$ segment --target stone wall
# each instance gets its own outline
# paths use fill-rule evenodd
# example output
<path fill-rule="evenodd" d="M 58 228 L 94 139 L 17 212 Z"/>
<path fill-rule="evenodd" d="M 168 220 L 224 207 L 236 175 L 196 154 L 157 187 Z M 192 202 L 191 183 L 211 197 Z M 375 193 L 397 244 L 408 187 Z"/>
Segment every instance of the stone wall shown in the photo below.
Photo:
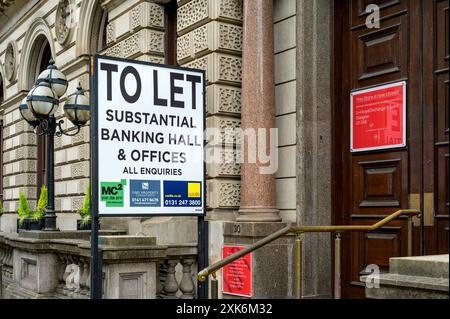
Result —
<path fill-rule="evenodd" d="M 331 200 L 331 159 L 332 141 L 331 134 L 332 120 L 331 91 L 330 85 L 332 48 L 330 35 L 332 19 L 330 1 L 326 0 L 314 0 L 297 2 L 297 18 L 296 35 L 298 47 L 296 61 L 297 85 L 296 93 L 297 113 L 296 127 L 297 141 L 296 164 L 297 188 L 296 197 L 298 221 L 301 225 L 330 225 L 332 221 L 331 216 L 332 211 Z M 304 235 L 303 282 L 303 295 L 307 298 L 318 298 L 331 297 L 332 270 L 331 259 L 330 234 L 308 234 Z"/>
<path fill-rule="evenodd" d="M 69 8 L 70 15 L 65 19 L 58 17 L 65 10 L 58 8 L 67 1 L 52 0 L 39 5 L 34 5 L 38 1 L 30 1 L 24 6 L 17 2 L 11 5 L 8 12 L 17 11 L 8 21 L 0 23 L 0 70 L 4 69 L 5 63 L 12 63 L 13 74 L 9 79 L 4 76 L 5 98 L 0 108 L 0 113 L 4 126 L 4 163 L 3 167 L 4 203 L 5 214 L 2 218 L 2 230 L 15 232 L 19 192 L 24 191 L 31 207 L 35 206 L 37 194 L 37 150 L 37 138 L 32 129 L 21 117 L 18 108 L 19 103 L 26 95 L 34 81 L 35 68 L 39 53 L 34 44 L 45 38 L 49 42 L 52 54 L 57 66 L 68 77 L 69 85 L 66 95 L 74 92 L 76 85 L 80 81 L 85 89 L 89 92 L 89 59 L 87 55 L 98 52 L 97 41 L 101 34 L 102 15 L 108 11 L 106 31 L 106 45 L 101 53 L 117 57 L 134 59 L 159 63 L 163 63 L 165 58 L 164 5 L 141 0 L 125 1 L 97 1 L 77 0 Z M 55 205 L 58 213 L 62 213 L 57 220 L 60 229 L 75 229 L 77 216 L 76 212 L 81 206 L 90 174 L 89 145 L 89 126 L 85 126 L 76 136 L 55 137 Z M 7 46 L 13 44 L 14 52 L 13 57 L 6 58 Z M 63 99 L 56 116 L 63 118 Z M 65 128 L 71 129 L 71 124 L 66 123 Z"/>
<path fill-rule="evenodd" d="M 71 9 L 69 17 L 73 23 L 64 31 L 64 22 L 58 21 L 57 15 L 62 13 L 57 4 L 64 1 L 51 0 L 36 6 L 37 1 L 29 1 L 25 3 L 14 2 L 6 13 L 9 19 L 0 24 L 0 65 L 10 65 L 14 72 L 9 78 L 3 79 L 6 88 L 5 99 L 0 108 L 4 126 L 3 155 L 4 163 L 3 167 L 4 203 L 5 214 L 2 218 L 2 230 L 14 231 L 19 192 L 24 191 L 31 207 L 35 206 L 38 188 L 37 181 L 37 137 L 30 126 L 21 118 L 18 106 L 21 99 L 26 95 L 35 79 L 36 71 L 36 61 L 39 60 L 40 48 L 37 43 L 44 39 L 48 41 L 57 66 L 65 73 L 69 81 L 68 95 L 73 93 L 78 80 L 88 90 L 88 61 L 76 54 L 76 40 L 77 24 L 84 2 L 77 1 Z M 89 130 L 85 127 L 80 134 L 72 138 L 56 138 L 55 146 L 56 207 L 57 211 L 72 212 L 80 208 L 89 174 Z M 76 225 L 75 219 L 70 225 L 63 223 L 68 219 L 59 219 L 59 225 L 62 229 Z M 7 46 L 13 44 L 13 54 L 7 54 Z M 63 112 L 61 104 L 56 116 L 61 117 Z M 61 41 L 61 34 L 66 38 Z M 10 14 L 17 11 L 15 15 Z"/>
<path fill-rule="evenodd" d="M 296 0 L 274 0 L 274 48 L 275 70 L 275 103 L 276 125 L 279 130 L 279 161 L 278 170 L 276 174 L 276 203 L 284 222 L 297 222 L 296 205 L 296 195 L 297 191 L 296 176 L 296 158 L 297 146 L 295 125 L 296 121 L 296 81 L 297 75 L 295 71 L 297 50 L 296 27 Z"/>

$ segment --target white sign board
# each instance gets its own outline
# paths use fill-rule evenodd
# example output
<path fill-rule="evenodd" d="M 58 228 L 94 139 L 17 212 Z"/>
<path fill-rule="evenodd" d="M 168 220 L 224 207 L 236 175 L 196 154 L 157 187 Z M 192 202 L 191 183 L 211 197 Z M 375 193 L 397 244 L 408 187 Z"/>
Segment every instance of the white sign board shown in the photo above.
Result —
<path fill-rule="evenodd" d="M 205 76 L 203 71 L 159 65 L 135 61 L 96 56 L 94 85 L 96 98 L 96 108 L 94 112 L 94 128 L 97 132 L 94 150 L 93 173 L 96 177 L 98 194 L 98 212 L 100 216 L 181 215 L 203 215 L 204 211 L 204 106 L 204 86 Z"/>

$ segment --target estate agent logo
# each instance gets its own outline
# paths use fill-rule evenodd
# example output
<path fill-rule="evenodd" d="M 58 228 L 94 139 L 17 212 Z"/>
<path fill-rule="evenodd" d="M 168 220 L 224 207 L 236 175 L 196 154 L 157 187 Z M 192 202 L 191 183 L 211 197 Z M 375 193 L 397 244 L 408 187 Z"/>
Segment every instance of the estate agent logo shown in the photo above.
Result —
<path fill-rule="evenodd" d="M 161 202 L 160 181 L 156 180 L 130 180 L 130 207 L 161 207 Z"/>
<path fill-rule="evenodd" d="M 101 201 L 106 203 L 106 207 L 124 207 L 124 188 L 126 185 L 126 181 L 127 180 L 123 179 L 119 182 L 101 182 Z"/>

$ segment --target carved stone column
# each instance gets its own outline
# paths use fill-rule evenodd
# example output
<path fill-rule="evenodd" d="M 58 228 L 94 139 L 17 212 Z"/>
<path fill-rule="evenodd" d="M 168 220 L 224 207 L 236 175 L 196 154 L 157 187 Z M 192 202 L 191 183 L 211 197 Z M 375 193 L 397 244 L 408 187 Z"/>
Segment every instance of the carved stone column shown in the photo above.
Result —
<path fill-rule="evenodd" d="M 274 119 L 274 78 L 273 7 L 272 0 L 253 0 L 244 2 L 243 64 L 242 81 L 242 130 L 254 129 L 258 137 L 257 129 L 266 129 L 266 155 L 270 147 L 270 129 L 275 127 Z M 242 165 L 241 182 L 241 202 L 237 221 L 244 222 L 272 222 L 281 221 L 275 202 L 275 178 L 273 174 L 261 174 L 260 169 L 263 165 L 257 157 L 256 163 L 248 163 L 247 159 Z M 248 150 L 248 145 L 244 150 Z"/>

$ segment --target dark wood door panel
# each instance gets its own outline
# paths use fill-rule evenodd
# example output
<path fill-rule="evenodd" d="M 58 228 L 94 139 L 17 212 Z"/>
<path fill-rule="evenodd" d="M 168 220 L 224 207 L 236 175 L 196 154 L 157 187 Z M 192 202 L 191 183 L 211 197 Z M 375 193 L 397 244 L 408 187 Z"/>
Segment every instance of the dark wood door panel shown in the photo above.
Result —
<path fill-rule="evenodd" d="M 364 298 L 364 283 L 360 283 L 360 275 L 367 274 L 367 270 L 373 269 L 374 265 L 378 267 L 381 273 L 389 271 L 389 258 L 396 256 L 400 256 L 405 255 L 407 248 L 407 219 L 403 220 L 397 220 L 390 223 L 386 226 L 371 232 L 355 232 L 343 237 L 348 240 L 350 250 L 347 258 L 351 261 L 348 265 L 350 268 L 348 272 L 344 277 L 343 288 L 344 286 L 343 296 L 346 298 Z M 375 218 L 354 218 L 352 224 L 365 225 L 373 224 L 379 220 Z"/>
<path fill-rule="evenodd" d="M 437 180 L 437 191 L 436 193 L 437 197 L 436 206 L 436 215 L 449 215 L 449 196 L 448 192 L 449 186 L 449 162 L 448 143 L 447 146 L 440 147 L 438 151 L 438 164 L 437 166 L 438 170 L 436 178 Z"/>
<path fill-rule="evenodd" d="M 437 49 L 436 52 L 437 69 L 443 69 L 449 67 L 449 24 L 449 7 L 448 0 L 439 0 L 436 1 L 434 13 L 436 17 L 436 27 L 435 31 L 436 37 L 435 36 Z"/>
<path fill-rule="evenodd" d="M 335 64 L 334 75 L 336 83 L 334 89 L 335 164 L 334 169 L 334 223 L 359 224 L 373 224 L 381 218 L 399 209 L 422 208 L 426 217 L 421 226 L 414 229 L 414 252 L 419 253 L 423 250 L 427 254 L 448 253 L 449 245 L 449 118 L 449 0 L 335 0 Z M 350 124 L 350 94 L 353 90 L 395 82 L 401 80 L 407 81 L 407 147 L 351 154 L 349 146 Z M 393 222 L 377 232 L 344 234 L 343 239 L 342 296 L 347 297 L 364 297 L 364 284 L 359 281 L 360 272 L 369 264 L 377 264 L 383 272 L 388 270 L 389 258 L 407 255 L 407 218 Z M 381 9 L 381 23 L 379 29 L 368 29 L 365 24 L 367 16 L 365 9 L 368 4 L 378 4 Z"/>
<path fill-rule="evenodd" d="M 437 216 L 436 221 L 436 225 L 437 233 L 436 231 L 437 250 L 437 254 L 448 254 L 449 250 L 449 221 L 448 216 Z"/>
<path fill-rule="evenodd" d="M 436 109 L 435 113 L 436 117 L 436 128 L 437 142 L 440 143 L 448 141 L 449 135 L 449 118 L 448 120 L 449 112 L 449 75 L 448 70 L 436 74 L 436 103 L 435 101 Z"/>
<path fill-rule="evenodd" d="M 370 232 L 355 232 L 351 234 L 351 254 L 353 259 L 352 266 L 352 281 L 359 281 L 359 274 L 365 270 L 367 266 L 373 264 L 378 266 L 381 271 L 388 271 L 390 257 L 401 256 L 407 254 L 407 219 L 400 219 L 391 222 L 387 225 L 377 230 Z M 380 220 L 377 218 L 352 218 L 352 224 L 357 225 L 371 225 Z"/>
<path fill-rule="evenodd" d="M 427 3 L 425 6 L 425 12 L 435 17 L 434 24 L 429 23 L 425 31 L 425 37 L 434 38 L 434 66 L 432 74 L 425 74 L 428 86 L 426 88 L 436 95 L 429 94 L 426 103 L 430 102 L 434 107 L 435 124 L 434 129 L 434 136 L 425 137 L 425 143 L 434 145 L 435 165 L 433 189 L 434 193 L 434 209 L 435 211 L 434 226 L 428 230 L 434 233 L 435 242 L 434 253 L 449 253 L 449 247 L 448 238 L 449 220 L 449 120 L 449 33 L 449 0 L 435 0 L 433 4 Z"/>
<path fill-rule="evenodd" d="M 352 214 L 371 214 L 386 215 L 395 211 L 408 204 L 407 187 L 408 183 L 407 178 L 407 153 L 403 151 L 393 152 L 365 155 L 356 155 L 352 157 L 353 167 L 353 177 L 354 193 Z"/>
<path fill-rule="evenodd" d="M 352 70 L 353 79 L 352 84 L 352 89 L 360 88 L 382 83 L 390 82 L 406 78 L 408 73 L 408 46 L 407 29 L 408 27 L 407 14 L 384 21 L 381 25 L 380 29 L 370 30 L 372 29 L 362 28 L 352 32 Z"/>

